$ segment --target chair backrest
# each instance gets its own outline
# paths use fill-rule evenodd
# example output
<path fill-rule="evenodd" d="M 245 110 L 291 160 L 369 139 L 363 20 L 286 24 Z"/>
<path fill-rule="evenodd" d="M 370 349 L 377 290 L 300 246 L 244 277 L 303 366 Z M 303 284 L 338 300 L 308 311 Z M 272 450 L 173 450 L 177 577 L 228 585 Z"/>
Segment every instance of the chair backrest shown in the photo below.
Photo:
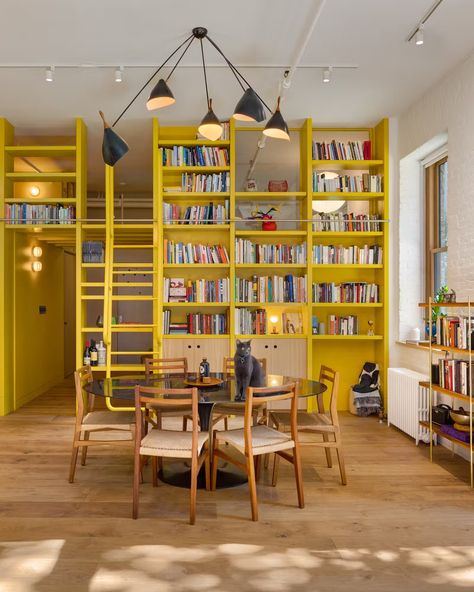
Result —
<path fill-rule="evenodd" d="M 187 358 L 183 357 L 184 358 L 145 358 L 145 373 L 147 377 L 153 374 L 180 374 L 187 375 L 188 369 Z"/>
<path fill-rule="evenodd" d="M 319 382 L 321 382 L 327 386 L 327 393 L 329 393 L 329 411 L 333 425 L 339 425 L 337 410 L 337 403 L 339 387 L 339 380 L 340 376 L 338 371 L 336 371 L 329 367 L 321 365 L 319 377 Z M 320 410 L 324 408 L 322 402 L 325 393 L 318 395 L 318 409 Z"/>
<path fill-rule="evenodd" d="M 235 372 L 234 361 L 234 357 L 224 357 L 223 362 L 223 374 L 227 376 L 233 376 Z M 262 367 L 265 374 L 266 374 L 267 362 L 266 358 L 256 358 Z"/>
<path fill-rule="evenodd" d="M 192 388 L 179 389 L 163 388 L 145 387 L 137 385 L 135 388 L 135 420 L 136 428 L 135 445 L 139 448 L 143 433 L 144 419 L 145 408 L 156 408 L 165 410 L 169 407 L 183 406 L 183 409 L 191 407 L 192 425 L 192 441 L 193 449 L 197 450 L 198 426 L 198 388 Z"/>
<path fill-rule="evenodd" d="M 74 372 L 76 399 L 76 416 L 81 419 L 88 412 L 93 410 L 94 399 L 94 395 L 88 393 L 87 400 L 87 405 L 85 405 L 84 392 L 84 387 L 87 383 L 91 383 L 93 379 L 92 371 L 90 366 L 86 365 L 78 369 Z"/>
<path fill-rule="evenodd" d="M 289 399 L 291 401 L 290 412 L 290 424 L 292 439 L 296 442 L 298 438 L 297 423 L 297 413 L 298 409 L 297 398 L 297 383 L 288 383 L 288 384 L 271 387 L 248 387 L 246 395 L 244 417 L 244 424 L 245 446 L 247 451 L 251 453 L 252 442 L 253 411 L 255 407 L 260 407 L 262 404 Z"/>

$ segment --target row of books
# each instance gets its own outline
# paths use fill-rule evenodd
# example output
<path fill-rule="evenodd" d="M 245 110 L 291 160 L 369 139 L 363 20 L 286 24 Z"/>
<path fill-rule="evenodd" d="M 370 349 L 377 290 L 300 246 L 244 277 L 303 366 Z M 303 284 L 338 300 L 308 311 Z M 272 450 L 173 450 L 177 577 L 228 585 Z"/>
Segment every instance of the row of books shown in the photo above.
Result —
<path fill-rule="evenodd" d="M 43 204 L 37 205 L 24 203 L 20 204 L 5 204 L 5 218 L 7 223 L 12 224 L 75 224 L 76 211 L 74 206 L 64 206 L 60 204 L 54 205 Z"/>
<path fill-rule="evenodd" d="M 104 263 L 104 243 L 101 241 L 83 241 L 82 246 L 82 263 Z"/>
<path fill-rule="evenodd" d="M 469 362 L 464 360 L 444 359 L 438 359 L 438 367 L 434 366 L 433 370 L 437 370 L 436 374 L 437 382 L 440 387 L 465 395 L 469 395 L 470 391 Z"/>
<path fill-rule="evenodd" d="M 359 330 L 358 317 L 353 315 L 343 316 L 332 315 L 328 315 L 327 323 L 328 335 L 359 335 Z"/>
<path fill-rule="evenodd" d="M 294 302 L 304 303 L 307 302 L 307 276 L 299 277 L 293 275 L 277 276 L 254 276 L 250 279 L 235 277 L 235 301 L 242 303 L 262 303 L 273 302 L 277 303 Z"/>
<path fill-rule="evenodd" d="M 164 259 L 167 264 L 190 264 L 194 263 L 201 264 L 210 264 L 229 263 L 229 256 L 226 247 L 222 245 L 212 245 L 196 244 L 177 242 L 168 239 L 164 239 Z"/>
<path fill-rule="evenodd" d="M 365 282 L 345 282 L 340 284 L 330 283 L 313 283 L 312 288 L 312 297 L 314 303 L 379 303 L 379 285 Z"/>
<path fill-rule="evenodd" d="M 181 184 L 181 192 L 230 192 L 230 176 L 229 172 L 221 172 L 223 173 L 205 174 L 198 174 L 194 173 L 190 174 L 186 173 L 182 173 Z"/>
<path fill-rule="evenodd" d="M 246 334 L 263 335 L 267 334 L 267 314 L 265 309 L 261 309 L 251 310 L 243 308 L 237 308 L 235 311 L 235 332 L 238 334 L 248 335 Z"/>
<path fill-rule="evenodd" d="M 229 166 L 229 153 L 227 148 L 204 146 L 187 147 L 183 146 L 174 146 L 171 148 L 161 148 L 162 156 L 162 164 L 165 166 Z"/>
<path fill-rule="evenodd" d="M 186 283 L 184 278 L 170 278 L 164 277 L 164 302 L 194 302 L 198 303 L 215 302 L 230 303 L 230 282 L 229 278 L 209 279 L 187 280 Z"/>
<path fill-rule="evenodd" d="M 218 335 L 224 335 L 228 333 L 228 323 L 227 314 L 187 313 L 185 322 L 171 322 L 171 310 L 163 310 L 163 334 L 181 334 Z"/>
<path fill-rule="evenodd" d="M 381 192 L 383 187 L 382 183 L 383 175 L 371 175 L 367 174 L 357 175 L 342 175 L 335 178 L 327 178 L 325 173 L 320 173 L 313 171 L 313 192 Z"/>
<path fill-rule="evenodd" d="M 444 317 L 438 316 L 436 323 L 436 341 L 437 345 L 441 345 L 463 349 L 473 348 L 472 339 L 474 324 L 474 319 L 464 316 L 453 317 L 449 316 Z"/>
<path fill-rule="evenodd" d="M 313 231 L 326 232 L 378 232 L 382 230 L 382 224 L 379 215 L 356 214 L 352 213 L 317 213 L 313 214 Z"/>
<path fill-rule="evenodd" d="M 346 247 L 339 245 L 325 245 L 319 244 L 312 247 L 313 264 L 382 264 L 383 256 L 383 248 L 377 245 L 366 245 L 360 246 L 354 245 Z"/>
<path fill-rule="evenodd" d="M 372 157 L 371 144 L 370 140 L 360 141 L 337 142 L 334 139 L 330 142 L 317 142 L 313 141 L 312 146 L 312 156 L 313 160 L 370 160 Z"/>
<path fill-rule="evenodd" d="M 307 258 L 307 246 L 305 242 L 300 244 L 257 244 L 245 239 L 237 238 L 235 242 L 235 259 L 236 263 L 241 263 L 292 264 L 306 264 Z"/>
<path fill-rule="evenodd" d="M 229 201 L 227 198 L 223 205 L 219 204 L 210 203 L 206 205 L 196 205 L 185 207 L 181 207 L 177 204 L 163 203 L 163 218 L 164 224 L 224 224 L 228 222 L 229 218 Z"/>

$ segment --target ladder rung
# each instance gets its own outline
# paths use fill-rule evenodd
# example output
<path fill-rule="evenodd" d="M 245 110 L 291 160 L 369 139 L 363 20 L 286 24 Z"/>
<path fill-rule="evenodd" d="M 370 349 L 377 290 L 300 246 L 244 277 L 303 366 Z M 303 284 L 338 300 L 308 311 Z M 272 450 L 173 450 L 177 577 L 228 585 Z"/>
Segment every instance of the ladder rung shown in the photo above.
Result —
<path fill-rule="evenodd" d="M 149 271 L 143 270 L 139 270 L 116 271 L 111 272 L 115 275 L 129 275 L 134 274 L 149 275 L 153 275 L 158 274 L 158 271 Z"/>
<path fill-rule="evenodd" d="M 153 262 L 146 263 L 142 262 L 138 262 L 140 263 L 113 263 L 113 267 L 116 268 L 125 268 L 129 267 L 134 268 L 146 268 L 153 267 Z"/>
<path fill-rule="evenodd" d="M 114 282 L 113 284 L 112 282 L 112 287 L 153 287 L 153 282 Z"/>
<path fill-rule="evenodd" d="M 106 283 L 102 282 L 82 282 L 81 285 L 83 287 L 104 287 Z"/>
<path fill-rule="evenodd" d="M 82 295 L 81 298 L 83 300 L 104 300 L 104 295 Z"/>
<path fill-rule="evenodd" d="M 158 325 L 148 324 L 150 325 L 142 324 L 133 325 L 131 324 L 124 325 L 111 325 L 111 332 L 121 333 L 121 332 L 125 333 L 130 332 L 130 333 L 145 332 L 154 332 Z"/>

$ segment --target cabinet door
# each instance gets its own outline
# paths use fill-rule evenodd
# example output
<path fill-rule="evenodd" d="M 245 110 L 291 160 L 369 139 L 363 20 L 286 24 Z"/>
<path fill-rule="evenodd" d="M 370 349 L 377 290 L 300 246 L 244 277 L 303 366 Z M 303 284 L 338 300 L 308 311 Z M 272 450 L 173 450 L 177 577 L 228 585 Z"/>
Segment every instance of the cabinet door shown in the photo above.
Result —
<path fill-rule="evenodd" d="M 229 356 L 229 339 L 213 338 L 207 339 L 194 339 L 192 346 L 193 355 L 189 362 L 189 368 L 190 372 L 198 372 L 199 365 L 203 358 L 207 359 L 210 365 L 211 372 L 222 372 L 223 366 L 223 358 Z M 190 351 L 186 346 L 184 349 Z"/>
<path fill-rule="evenodd" d="M 185 346 L 185 339 L 163 339 L 162 357 L 167 358 L 179 358 L 186 357 L 188 360 L 188 366 L 189 366 L 191 354 L 191 350 L 187 350 Z"/>

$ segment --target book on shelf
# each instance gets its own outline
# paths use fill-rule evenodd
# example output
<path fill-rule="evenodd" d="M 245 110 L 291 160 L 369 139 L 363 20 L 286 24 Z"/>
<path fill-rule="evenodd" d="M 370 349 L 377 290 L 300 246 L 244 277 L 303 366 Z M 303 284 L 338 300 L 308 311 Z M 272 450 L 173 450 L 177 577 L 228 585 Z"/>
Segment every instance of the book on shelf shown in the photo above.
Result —
<path fill-rule="evenodd" d="M 306 264 L 307 258 L 307 247 L 306 242 L 299 244 L 259 244 L 245 239 L 237 238 L 235 242 L 235 261 L 239 264 L 247 263 L 286 264 Z"/>
<path fill-rule="evenodd" d="M 172 313 L 168 310 L 163 310 L 163 334 L 180 334 L 217 335 L 223 335 L 228 333 L 228 317 L 227 313 L 212 314 L 200 313 L 187 313 L 185 322 L 171 322 Z"/>
<path fill-rule="evenodd" d="M 221 141 L 228 141 L 230 138 L 230 125 L 229 121 L 223 121 L 222 123 L 221 121 L 222 131 L 223 129 L 222 134 L 219 139 Z M 196 139 L 201 140 L 207 140 L 209 139 L 199 133 L 196 134 Z"/>
<path fill-rule="evenodd" d="M 161 148 L 162 162 L 163 166 L 201 166 L 205 167 L 214 166 L 229 166 L 229 152 L 227 148 L 208 146 L 198 146 L 188 147 L 181 145 L 177 145 L 170 148 Z"/>
<path fill-rule="evenodd" d="M 183 173 L 182 177 L 181 192 L 230 192 L 230 176 L 229 172 L 223 172 L 221 173 L 206 174 L 196 173 Z"/>
<path fill-rule="evenodd" d="M 230 203 L 227 198 L 223 204 L 215 204 L 212 202 L 206 205 L 194 205 L 184 208 L 176 204 L 163 202 L 163 220 L 164 224 L 192 225 L 200 224 L 225 224 L 229 221 Z"/>
<path fill-rule="evenodd" d="M 313 171 L 313 192 L 381 192 L 383 185 L 382 183 L 383 175 L 370 175 L 365 173 L 358 175 L 340 175 L 334 178 L 327 178 L 325 173 Z"/>
<path fill-rule="evenodd" d="M 282 329 L 284 334 L 304 334 L 303 323 L 303 317 L 301 312 L 282 312 Z"/>
<path fill-rule="evenodd" d="M 265 309 L 257 309 L 235 308 L 235 331 L 237 334 L 250 335 L 267 335 L 267 313 Z"/>
<path fill-rule="evenodd" d="M 185 281 L 184 278 L 165 278 L 163 283 L 164 287 L 164 302 L 210 303 L 229 303 L 230 299 L 230 283 L 229 278 L 220 278 L 213 280 L 206 279 L 190 280 Z M 174 289 L 172 290 L 171 286 L 173 282 L 179 282 L 179 294 L 176 294 Z"/>
<path fill-rule="evenodd" d="M 438 316 L 436 320 L 436 344 L 444 346 L 462 349 L 474 349 L 474 317 L 470 318 L 467 316 L 453 316 Z"/>
<path fill-rule="evenodd" d="M 63 199 L 71 198 L 75 198 L 76 196 L 76 183 L 72 181 L 71 181 L 62 182 L 62 184 L 61 190 L 62 196 Z"/>
<path fill-rule="evenodd" d="M 82 263 L 104 263 L 104 243 L 101 241 L 83 241 L 82 246 Z"/>
<path fill-rule="evenodd" d="M 382 229 L 382 223 L 379 215 L 356 214 L 352 212 L 348 213 L 321 213 L 315 212 L 313 215 L 313 231 L 322 232 L 380 232 Z"/>
<path fill-rule="evenodd" d="M 438 378 L 437 384 L 442 388 L 464 395 L 469 396 L 471 389 L 471 381 L 474 380 L 474 367 L 471 366 L 471 370 L 469 370 L 470 363 L 466 360 L 450 359 L 438 359 L 438 366 L 434 366 L 432 370 L 437 369 L 436 378 Z"/>
<path fill-rule="evenodd" d="M 210 245 L 176 242 L 169 239 L 164 239 L 163 245 L 164 257 L 165 262 L 169 264 L 225 264 L 229 263 L 229 256 L 226 247 L 222 245 Z"/>
<path fill-rule="evenodd" d="M 312 326 L 311 324 L 312 331 L 312 335 L 318 335 L 319 333 L 319 319 L 317 316 L 313 315 L 312 318 Z"/>
<path fill-rule="evenodd" d="M 329 335 L 344 335 L 348 336 L 353 335 L 358 335 L 359 333 L 358 317 L 353 315 L 343 316 L 332 315 L 328 315 L 327 327 Z"/>
<path fill-rule="evenodd" d="M 319 142 L 313 141 L 312 146 L 312 156 L 313 160 L 371 160 L 372 157 L 371 140 L 357 141 L 352 141 L 342 142 L 333 140 L 330 142 Z"/>
<path fill-rule="evenodd" d="M 7 223 L 12 224 L 75 224 L 76 210 L 74 206 L 64 206 L 59 203 L 55 205 L 45 204 L 34 205 L 25 203 L 19 204 L 5 204 L 5 218 Z"/>
<path fill-rule="evenodd" d="M 300 277 L 290 274 L 283 276 L 274 275 L 272 276 L 261 276 L 253 275 L 250 279 L 237 277 L 235 279 L 235 298 L 237 303 L 303 303 L 307 302 L 307 276 Z"/>
<path fill-rule="evenodd" d="M 350 304 L 361 303 L 378 303 L 380 291 L 377 284 L 362 282 L 345 282 L 340 284 L 332 283 L 313 283 L 312 290 L 313 303 L 346 303 Z"/>
<path fill-rule="evenodd" d="M 312 251 L 312 256 L 313 264 L 364 264 L 369 265 L 378 264 L 382 264 L 383 256 L 383 248 L 377 245 L 365 245 L 361 246 L 355 245 L 345 247 L 341 245 L 326 245 L 318 244 L 313 246 Z"/>

